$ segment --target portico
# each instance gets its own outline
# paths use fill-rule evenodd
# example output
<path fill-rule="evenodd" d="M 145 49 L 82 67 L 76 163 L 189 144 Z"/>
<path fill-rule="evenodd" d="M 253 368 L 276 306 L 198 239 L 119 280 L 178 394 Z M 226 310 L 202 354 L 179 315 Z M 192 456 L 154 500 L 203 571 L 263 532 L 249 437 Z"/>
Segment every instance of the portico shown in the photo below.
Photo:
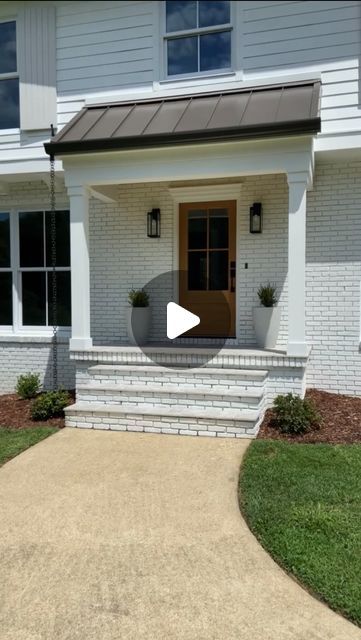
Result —
<path fill-rule="evenodd" d="M 98 112 L 87 112 L 72 125 L 68 125 L 47 147 L 62 159 L 70 206 L 72 281 L 72 334 L 70 342 L 71 357 L 77 363 L 80 409 L 85 398 L 106 402 L 102 393 L 86 394 L 94 385 L 92 368 L 111 366 L 124 378 L 125 368 L 140 366 L 133 375 L 154 364 L 150 350 L 158 351 L 157 361 L 168 367 L 211 367 L 221 386 L 225 386 L 224 378 L 216 372 L 239 369 L 240 374 L 249 369 L 263 371 L 264 379 L 257 415 L 251 415 L 252 434 L 265 407 L 280 389 L 304 393 L 308 347 L 306 337 L 305 315 L 306 219 L 307 193 L 313 182 L 313 134 L 320 125 L 314 118 L 275 132 L 265 131 L 265 125 L 248 140 L 243 129 L 238 140 L 234 128 L 203 139 L 201 134 L 176 136 L 149 141 L 143 132 L 130 140 L 125 131 L 117 146 L 112 139 L 100 142 L 96 138 L 100 121 L 108 116 Z M 214 287 L 233 291 L 234 327 L 220 352 L 212 360 L 206 352 L 212 345 L 211 331 L 202 336 L 201 321 L 198 336 L 171 344 L 162 332 L 160 319 L 169 301 L 182 303 L 178 281 L 150 299 L 153 327 L 146 351 L 129 346 L 124 320 L 129 288 L 143 288 L 153 278 L 165 272 L 176 272 L 183 263 L 186 272 L 196 269 L 192 282 L 202 277 L 196 262 L 217 270 Z M 274 352 L 257 349 L 251 311 L 257 304 L 257 288 L 268 281 L 276 283 L 282 314 L 280 335 Z M 213 257 L 202 247 L 199 232 L 195 239 L 193 259 L 182 257 L 180 214 L 185 206 L 197 219 L 217 215 L 217 229 L 226 215 L 229 240 L 216 241 Z M 263 202 L 264 230 L 257 237 L 249 233 L 248 218 L 251 201 Z M 160 239 L 146 238 L 146 212 L 154 207 L 162 211 L 162 231 Z M 134 114 L 139 109 L 151 110 L 155 119 L 160 106 L 133 104 L 129 110 Z M 83 132 L 93 131 L 95 137 L 76 141 Z M 157 380 L 152 378 L 152 394 L 159 388 Z M 114 106 L 113 128 L 120 115 Z M 232 276 L 225 274 L 232 263 Z M 308 99 L 314 102 L 313 88 Z M 110 404 L 117 405 L 112 394 Z M 229 220 L 234 210 L 234 224 Z"/>

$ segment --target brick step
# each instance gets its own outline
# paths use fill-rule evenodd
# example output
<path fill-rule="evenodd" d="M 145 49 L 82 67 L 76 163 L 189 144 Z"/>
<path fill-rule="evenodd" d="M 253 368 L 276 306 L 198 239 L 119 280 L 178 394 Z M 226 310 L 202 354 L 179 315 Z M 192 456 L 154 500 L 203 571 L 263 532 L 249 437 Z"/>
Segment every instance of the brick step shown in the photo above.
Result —
<path fill-rule="evenodd" d="M 112 404 L 130 405 L 134 404 L 138 406 L 149 405 L 159 406 L 164 405 L 171 407 L 176 405 L 187 406 L 196 405 L 206 407 L 212 406 L 218 408 L 227 409 L 231 408 L 238 409 L 259 407 L 263 399 L 263 388 L 254 387 L 247 391 L 236 387 L 225 387 L 223 392 L 219 387 L 208 390 L 202 386 L 192 387 L 181 385 L 163 385 L 159 383 L 148 384 L 100 383 L 93 382 L 85 385 L 80 384 L 77 388 L 77 400 L 84 402 L 104 402 Z"/>
<path fill-rule="evenodd" d="M 268 372 L 263 370 L 220 368 L 205 367 L 201 368 L 175 368 L 169 369 L 154 365 L 96 365 L 89 368 L 90 379 L 98 382 L 107 381 L 127 383 L 136 381 L 137 384 L 145 384 L 152 383 L 181 385 L 193 389 L 199 381 L 206 388 L 210 389 L 215 388 L 222 390 L 230 386 L 246 390 L 253 387 L 263 387 Z M 78 384 L 87 384 L 88 380 L 80 380 Z"/>
<path fill-rule="evenodd" d="M 252 437 L 256 435 L 258 426 L 262 417 L 262 411 L 246 409 L 240 410 L 229 409 L 225 411 L 213 407 L 205 408 L 196 407 L 186 408 L 177 406 L 170 409 L 161 407 L 139 407 L 125 408 L 120 405 L 97 403 L 90 403 L 78 402 L 65 409 L 66 421 L 66 426 L 71 427 L 106 429 L 124 431 L 138 431 L 187 435 L 213 436 L 224 437 Z"/>

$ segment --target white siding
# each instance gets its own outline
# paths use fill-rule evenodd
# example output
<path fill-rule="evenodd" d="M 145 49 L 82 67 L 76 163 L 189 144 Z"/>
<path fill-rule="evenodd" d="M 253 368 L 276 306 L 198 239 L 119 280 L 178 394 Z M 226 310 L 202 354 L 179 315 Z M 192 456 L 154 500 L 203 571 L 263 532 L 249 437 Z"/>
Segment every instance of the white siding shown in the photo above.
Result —
<path fill-rule="evenodd" d="M 322 133 L 361 130 L 359 70 L 361 20 L 360 3 L 356 0 L 346 0 L 342 2 L 313 1 L 295 2 L 248 2 L 244 4 L 243 21 L 243 67 L 246 79 L 309 72 L 322 72 Z"/>
<path fill-rule="evenodd" d="M 20 126 L 23 131 L 49 129 L 51 123 L 56 125 L 57 102 L 56 81 L 55 38 L 56 40 L 55 7 L 51 6 L 32 6 L 28 2 L 19 13 L 17 25 L 18 68 L 20 80 Z"/>
<path fill-rule="evenodd" d="M 103 90 L 114 90 L 127 87 L 151 84 L 153 79 L 153 13 L 153 2 L 129 2 L 75 3 L 58 7 L 57 16 L 57 58 L 58 92 L 61 97 L 68 94 L 96 93 Z"/>
<path fill-rule="evenodd" d="M 237 69 L 247 83 L 287 78 L 295 74 L 322 74 L 322 133 L 327 134 L 361 131 L 360 87 L 359 70 L 361 39 L 361 4 L 359 0 L 331 1 L 255 1 L 237 2 L 235 36 L 239 39 Z M 119 94 L 119 99 L 134 92 L 159 90 L 160 21 L 159 16 L 161 2 L 146 0 L 127 0 L 83 2 L 63 2 L 59 0 L 54 2 L 56 9 L 56 60 L 58 108 L 58 127 L 64 126 L 83 105 L 86 98 L 95 96 L 106 101 L 108 93 Z M 0 134 L 0 162 L 21 157 L 44 157 L 43 143 L 49 134 L 45 130 L 42 135 L 32 136 Z M 240 86 L 239 76 L 211 81 L 199 78 L 188 91 L 196 91 L 199 87 L 219 89 L 227 82 L 227 87 Z M 24 4 L 15 2 L 10 5 L 12 18 Z M 176 93 L 180 83 L 166 83 L 166 89 Z M 0 8 L 0 18 L 9 14 L 10 4 Z"/>

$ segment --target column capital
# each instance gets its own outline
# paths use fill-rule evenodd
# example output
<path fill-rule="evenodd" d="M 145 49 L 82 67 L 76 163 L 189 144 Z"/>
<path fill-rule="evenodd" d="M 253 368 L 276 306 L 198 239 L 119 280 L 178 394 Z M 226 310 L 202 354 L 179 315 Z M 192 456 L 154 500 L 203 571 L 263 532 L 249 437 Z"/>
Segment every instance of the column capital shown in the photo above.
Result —
<path fill-rule="evenodd" d="M 66 185 L 67 190 L 69 197 L 77 197 L 75 196 L 82 197 L 88 199 L 90 194 L 89 189 L 87 185 Z"/>
<path fill-rule="evenodd" d="M 289 187 L 296 184 L 301 185 L 303 184 L 305 189 L 309 189 L 312 185 L 312 175 L 307 171 L 288 171 L 287 174 L 287 180 Z"/>

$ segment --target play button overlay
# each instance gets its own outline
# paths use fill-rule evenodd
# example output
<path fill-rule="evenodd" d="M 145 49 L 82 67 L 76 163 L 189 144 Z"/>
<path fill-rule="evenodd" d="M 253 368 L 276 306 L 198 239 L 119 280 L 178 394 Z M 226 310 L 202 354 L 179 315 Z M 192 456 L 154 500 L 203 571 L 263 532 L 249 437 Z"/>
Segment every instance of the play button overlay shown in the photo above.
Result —
<path fill-rule="evenodd" d="M 172 340 L 180 336 L 200 324 L 200 318 L 183 307 L 173 302 L 169 302 L 167 305 L 167 335 L 168 339 Z"/>
<path fill-rule="evenodd" d="M 231 312 L 223 292 L 211 290 L 212 305 L 203 305 L 204 291 L 192 289 L 192 307 L 181 300 L 182 282 L 193 284 L 186 271 L 172 270 L 164 272 L 144 283 L 140 282 L 131 283 L 132 288 L 143 289 L 148 294 L 149 308 L 133 308 L 124 318 L 129 338 L 129 321 L 135 343 L 141 350 L 148 360 L 159 366 L 177 369 L 199 368 L 212 362 L 227 343 L 231 318 Z M 219 335 L 219 322 L 221 318 L 226 335 Z M 210 321 L 216 331 L 210 335 L 209 330 Z"/>

